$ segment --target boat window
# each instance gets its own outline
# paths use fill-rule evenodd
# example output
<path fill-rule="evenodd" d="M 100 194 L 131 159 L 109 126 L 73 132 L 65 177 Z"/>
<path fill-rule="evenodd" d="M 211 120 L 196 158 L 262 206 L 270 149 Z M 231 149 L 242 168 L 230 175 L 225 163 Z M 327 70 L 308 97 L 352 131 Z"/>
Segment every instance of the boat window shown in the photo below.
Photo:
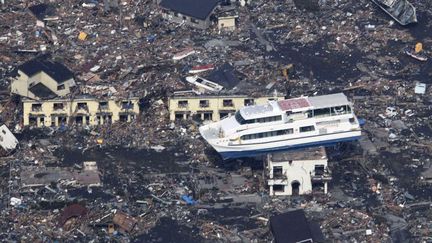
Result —
<path fill-rule="evenodd" d="M 314 129 L 315 131 L 314 126 L 306 126 L 304 127 L 300 127 L 300 132 L 307 132 L 314 131 Z"/>
<path fill-rule="evenodd" d="M 201 83 L 205 80 L 202 80 L 204 79 L 198 78 L 197 77 L 196 82 Z"/>
<path fill-rule="evenodd" d="M 256 122 L 263 123 L 268 122 L 279 121 L 283 118 L 280 116 L 271 116 L 273 117 L 268 117 L 260 118 L 256 119 Z"/>
<path fill-rule="evenodd" d="M 240 111 L 237 111 L 235 114 L 235 118 L 239 124 L 245 124 L 245 120 L 240 113 Z"/>
<path fill-rule="evenodd" d="M 283 130 L 272 131 L 266 132 L 253 134 L 249 134 L 241 136 L 241 140 L 249 140 L 253 139 L 270 137 L 291 134 L 293 133 L 293 129 L 285 129 Z"/>
<path fill-rule="evenodd" d="M 330 116 L 330 109 L 328 108 L 324 108 L 320 109 L 315 109 L 314 112 L 314 117 L 321 117 Z"/>
<path fill-rule="evenodd" d="M 347 106 L 347 113 L 351 113 L 352 111 L 351 106 L 347 105 L 346 108 Z"/>

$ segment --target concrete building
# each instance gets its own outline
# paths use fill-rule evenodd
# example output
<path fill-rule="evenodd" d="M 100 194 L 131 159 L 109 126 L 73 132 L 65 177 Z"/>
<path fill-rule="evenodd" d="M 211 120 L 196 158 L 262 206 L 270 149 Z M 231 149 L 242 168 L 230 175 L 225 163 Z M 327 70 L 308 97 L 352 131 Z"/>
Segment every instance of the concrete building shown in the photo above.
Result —
<path fill-rule="evenodd" d="M 99 125 L 118 121 L 127 122 L 134 120 L 139 113 L 139 98 L 134 98 L 115 100 L 116 99 L 99 100 L 93 97 L 83 96 L 72 99 L 55 99 L 40 101 L 31 100 L 29 99 L 23 100 L 23 111 L 24 125 L 26 126 L 30 125 L 40 127 L 44 126 L 77 125 Z"/>
<path fill-rule="evenodd" d="M 163 0 L 160 2 L 160 6 L 162 9 L 162 17 L 167 20 L 171 22 L 178 23 L 184 23 L 189 26 L 201 29 L 205 29 L 209 27 L 211 22 L 210 17 L 216 8 L 218 4 L 219 0 Z"/>
<path fill-rule="evenodd" d="M 220 96 L 174 96 L 169 99 L 169 104 L 170 120 L 188 119 L 195 116 L 199 119 L 204 120 L 218 121 L 222 118 L 231 114 L 233 114 L 242 107 L 245 106 L 257 104 L 264 104 L 270 100 L 283 100 L 284 96 L 280 95 L 270 96 L 252 97 L 244 95 L 224 95 Z"/>
<path fill-rule="evenodd" d="M 38 59 L 34 59 L 23 64 L 18 67 L 18 75 L 11 81 L 11 93 L 37 100 L 54 98 L 57 96 L 65 96 L 71 92 L 71 88 L 75 86 L 76 84 L 73 77 L 73 73 L 66 67 L 58 62 L 54 62 L 40 58 Z"/>
<path fill-rule="evenodd" d="M 314 188 L 323 188 L 324 193 L 327 193 L 327 184 L 331 179 L 331 177 L 327 167 L 327 157 L 324 147 L 312 147 L 307 149 L 275 153 L 267 155 L 267 182 L 270 189 L 270 195 L 274 196 L 310 194 Z"/>

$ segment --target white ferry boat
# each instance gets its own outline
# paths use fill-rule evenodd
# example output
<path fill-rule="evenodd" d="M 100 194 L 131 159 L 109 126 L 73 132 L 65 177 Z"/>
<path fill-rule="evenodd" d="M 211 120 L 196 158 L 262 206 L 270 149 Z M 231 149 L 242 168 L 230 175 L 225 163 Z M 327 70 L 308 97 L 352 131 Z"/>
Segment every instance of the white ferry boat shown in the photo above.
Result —
<path fill-rule="evenodd" d="M 303 97 L 278 101 L 270 101 L 266 104 L 243 107 L 232 116 L 227 117 L 217 122 L 202 126 L 199 129 L 202 136 L 224 159 L 243 157 L 249 157 L 277 150 L 285 150 L 333 144 L 340 142 L 360 139 L 361 131 L 358 120 L 353 112 L 352 105 L 343 93 L 327 95 L 311 97 Z"/>

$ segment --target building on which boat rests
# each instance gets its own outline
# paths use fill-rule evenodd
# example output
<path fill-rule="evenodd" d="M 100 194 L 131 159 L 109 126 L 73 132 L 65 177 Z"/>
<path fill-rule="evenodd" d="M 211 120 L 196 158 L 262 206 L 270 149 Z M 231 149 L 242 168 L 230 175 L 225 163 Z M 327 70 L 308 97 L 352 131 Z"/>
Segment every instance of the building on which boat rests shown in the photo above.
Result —
<path fill-rule="evenodd" d="M 176 95 L 169 98 L 169 106 L 170 120 L 172 121 L 176 120 L 189 119 L 194 116 L 201 120 L 219 121 L 221 119 L 230 115 L 232 115 L 242 107 L 259 104 L 264 104 L 271 100 L 283 100 L 284 96 L 281 94 L 276 94 L 272 95 L 269 95 L 257 97 L 253 97 L 245 95 L 231 95 L 213 96 L 191 95 Z"/>
<path fill-rule="evenodd" d="M 37 127 L 50 126 L 54 127 L 64 125 L 100 125 L 119 121 L 122 122 L 130 122 L 134 120 L 139 113 L 139 98 L 130 98 L 116 99 L 112 98 L 106 99 L 100 99 L 90 96 L 82 96 L 69 99 L 59 98 L 41 101 L 30 100 L 30 99 L 23 100 L 23 122 L 24 126 L 35 126 Z"/>
<path fill-rule="evenodd" d="M 268 154 L 266 160 L 266 171 L 267 183 L 270 189 L 270 195 L 273 196 L 299 195 L 313 193 L 311 192 L 321 188 L 324 193 L 327 193 L 327 184 L 331 179 L 330 173 L 327 166 L 328 166 L 327 156 L 324 147 L 312 147 L 305 149 L 274 153 Z"/>

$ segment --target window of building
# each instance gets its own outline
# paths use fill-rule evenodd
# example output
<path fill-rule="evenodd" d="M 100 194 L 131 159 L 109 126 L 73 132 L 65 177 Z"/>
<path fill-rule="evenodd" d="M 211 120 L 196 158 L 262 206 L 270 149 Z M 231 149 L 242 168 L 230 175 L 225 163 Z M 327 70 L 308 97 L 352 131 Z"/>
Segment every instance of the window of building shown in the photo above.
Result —
<path fill-rule="evenodd" d="M 324 165 L 315 165 L 315 175 L 323 175 L 324 173 Z"/>
<path fill-rule="evenodd" d="M 77 109 L 82 110 L 80 109 L 88 111 L 88 106 L 86 102 L 80 102 L 78 103 L 77 104 Z"/>
<path fill-rule="evenodd" d="M 273 177 L 278 178 L 276 177 L 281 177 L 283 174 L 283 167 L 281 166 L 274 166 L 273 169 Z"/>
<path fill-rule="evenodd" d="M 122 101 L 122 109 L 133 109 L 134 105 L 131 101 Z"/>
<path fill-rule="evenodd" d="M 229 110 L 222 110 L 224 111 L 220 111 L 219 114 L 220 119 L 222 119 L 236 113 L 236 111 L 232 110 L 233 111 Z"/>
<path fill-rule="evenodd" d="M 75 119 L 75 123 L 78 125 L 82 125 L 83 123 L 83 116 L 76 116 Z"/>
<path fill-rule="evenodd" d="M 37 112 L 37 111 L 41 111 L 42 109 L 42 104 L 32 104 L 32 111 Z"/>
<path fill-rule="evenodd" d="M 189 107 L 188 106 L 188 101 L 186 100 L 182 100 L 178 101 L 178 107 L 183 108 Z"/>
<path fill-rule="evenodd" d="M 175 120 L 180 120 L 184 119 L 184 114 L 182 113 L 175 113 Z"/>
<path fill-rule="evenodd" d="M 284 192 L 285 190 L 285 186 L 283 185 L 273 185 L 273 191 L 276 192 Z"/>
<path fill-rule="evenodd" d="M 108 102 L 106 101 L 100 101 L 99 104 L 99 109 L 103 110 L 108 109 Z"/>
<path fill-rule="evenodd" d="M 64 107 L 63 103 L 54 103 L 53 105 L 53 109 L 56 110 L 63 110 L 64 108 Z"/>
<path fill-rule="evenodd" d="M 120 122 L 127 122 L 128 120 L 128 115 L 126 114 L 121 114 L 119 117 Z"/>
<path fill-rule="evenodd" d="M 315 131 L 314 126 L 306 126 L 304 127 L 300 127 L 300 132 L 307 132 L 314 131 L 314 129 Z"/>
<path fill-rule="evenodd" d="M 203 120 L 212 120 L 213 113 L 211 112 L 207 112 L 203 114 Z"/>
<path fill-rule="evenodd" d="M 255 104 L 254 101 L 254 99 L 245 99 L 244 102 L 244 106 L 250 106 Z"/>
<path fill-rule="evenodd" d="M 65 88 L 65 86 L 66 85 L 62 84 L 57 86 L 57 90 L 64 90 Z"/>
<path fill-rule="evenodd" d="M 226 107 L 233 107 L 234 106 L 233 101 L 232 99 L 224 99 L 223 102 L 223 106 Z"/>
<path fill-rule="evenodd" d="M 31 116 L 33 117 L 29 117 L 29 122 L 30 126 L 36 126 L 37 124 L 37 117 Z"/>
<path fill-rule="evenodd" d="M 203 108 L 209 107 L 209 100 L 201 100 L 199 101 L 199 105 L 202 109 Z"/>

